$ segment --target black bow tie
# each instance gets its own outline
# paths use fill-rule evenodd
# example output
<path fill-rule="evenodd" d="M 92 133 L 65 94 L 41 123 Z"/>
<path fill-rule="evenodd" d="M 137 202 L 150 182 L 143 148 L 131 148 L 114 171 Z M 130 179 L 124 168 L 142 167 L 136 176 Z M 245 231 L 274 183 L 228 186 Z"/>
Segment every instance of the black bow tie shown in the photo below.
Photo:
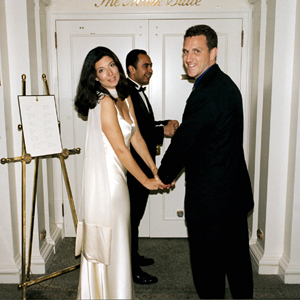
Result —
<path fill-rule="evenodd" d="M 140 92 L 140 91 L 143 92 L 146 90 L 146 87 L 139 86 L 141 87 L 137 90 Z"/>

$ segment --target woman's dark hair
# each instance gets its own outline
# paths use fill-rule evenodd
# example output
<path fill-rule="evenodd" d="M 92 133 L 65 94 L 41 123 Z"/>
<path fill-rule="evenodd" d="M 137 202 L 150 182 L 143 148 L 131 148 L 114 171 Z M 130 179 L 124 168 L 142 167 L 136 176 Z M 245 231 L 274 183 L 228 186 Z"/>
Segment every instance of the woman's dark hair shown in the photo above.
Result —
<path fill-rule="evenodd" d="M 207 42 L 207 46 L 210 52 L 213 48 L 214 48 L 218 46 L 218 38 L 216 33 L 212 28 L 207 25 L 202 24 L 200 25 L 196 25 L 189 28 L 187 30 L 184 36 L 184 40 L 188 37 L 203 35 L 206 37 Z"/>
<path fill-rule="evenodd" d="M 83 65 L 79 81 L 75 98 L 74 103 L 77 111 L 84 116 L 87 116 L 89 109 L 93 109 L 97 104 L 99 97 L 99 93 L 104 93 L 108 95 L 115 101 L 116 100 L 105 87 L 102 86 L 100 82 L 95 80 L 96 78 L 96 73 L 95 64 L 102 58 L 106 56 L 112 58 L 118 69 L 120 74 L 120 78 L 116 88 L 119 97 L 123 101 L 129 95 L 127 89 L 127 83 L 123 68 L 117 56 L 109 49 L 105 47 L 96 47 L 89 52 L 86 57 Z"/>

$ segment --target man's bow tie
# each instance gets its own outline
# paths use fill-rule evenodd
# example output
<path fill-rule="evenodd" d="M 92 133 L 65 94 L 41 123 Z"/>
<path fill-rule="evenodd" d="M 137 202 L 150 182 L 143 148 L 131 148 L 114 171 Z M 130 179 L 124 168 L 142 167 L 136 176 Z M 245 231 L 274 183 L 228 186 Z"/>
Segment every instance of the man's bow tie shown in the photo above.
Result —
<path fill-rule="evenodd" d="M 142 86 L 138 89 L 139 93 L 141 90 L 143 93 L 146 89 L 146 87 L 142 87 Z"/>

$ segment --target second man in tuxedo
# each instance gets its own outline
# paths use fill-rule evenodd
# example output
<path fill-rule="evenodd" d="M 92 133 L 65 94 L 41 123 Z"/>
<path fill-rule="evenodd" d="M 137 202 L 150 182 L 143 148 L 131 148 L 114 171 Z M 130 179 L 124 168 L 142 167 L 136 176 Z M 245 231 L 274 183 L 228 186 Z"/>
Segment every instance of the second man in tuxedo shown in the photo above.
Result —
<path fill-rule="evenodd" d="M 134 49 L 126 56 L 126 66 L 128 77 L 128 83 L 129 93 L 131 97 L 140 131 L 146 143 L 153 160 L 155 161 L 156 150 L 156 146 L 162 144 L 164 136 L 172 137 L 179 125 L 177 121 L 173 120 L 155 121 L 151 105 L 144 91 L 144 85 L 148 85 L 153 72 L 152 67 L 152 62 L 146 51 L 138 49 Z M 142 270 L 140 266 L 147 266 L 154 263 L 154 259 L 139 255 L 138 250 L 138 228 L 146 207 L 147 201 L 149 194 L 149 190 L 142 185 L 128 172 L 127 178 L 130 196 L 131 214 L 131 240 L 133 282 L 140 284 L 152 284 L 158 281 L 157 277 L 150 275 Z M 153 173 L 131 146 L 131 151 L 134 158 L 145 174 L 149 177 L 153 177 Z"/>

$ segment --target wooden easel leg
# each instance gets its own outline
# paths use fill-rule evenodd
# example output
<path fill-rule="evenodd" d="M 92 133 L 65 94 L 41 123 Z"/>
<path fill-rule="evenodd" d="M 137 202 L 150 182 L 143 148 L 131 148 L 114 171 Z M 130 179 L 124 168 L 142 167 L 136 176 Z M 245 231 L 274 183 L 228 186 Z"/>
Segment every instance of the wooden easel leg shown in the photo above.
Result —
<path fill-rule="evenodd" d="M 39 159 L 37 156 L 35 159 L 34 184 L 33 189 L 32 207 L 30 231 L 29 244 L 28 259 L 27 268 L 27 272 L 26 281 L 29 281 L 30 279 L 30 274 L 31 262 L 32 252 L 33 232 L 34 227 L 35 209 L 36 203 L 37 183 L 38 173 L 39 163 Z"/>
<path fill-rule="evenodd" d="M 59 158 L 61 163 L 63 174 L 65 182 L 68 195 L 69 199 L 70 205 L 71 210 L 74 224 L 75 228 L 75 231 L 77 231 L 77 226 L 78 222 L 76 212 L 73 198 L 69 181 L 66 167 L 64 159 L 62 155 L 60 154 L 59 153 Z"/>

